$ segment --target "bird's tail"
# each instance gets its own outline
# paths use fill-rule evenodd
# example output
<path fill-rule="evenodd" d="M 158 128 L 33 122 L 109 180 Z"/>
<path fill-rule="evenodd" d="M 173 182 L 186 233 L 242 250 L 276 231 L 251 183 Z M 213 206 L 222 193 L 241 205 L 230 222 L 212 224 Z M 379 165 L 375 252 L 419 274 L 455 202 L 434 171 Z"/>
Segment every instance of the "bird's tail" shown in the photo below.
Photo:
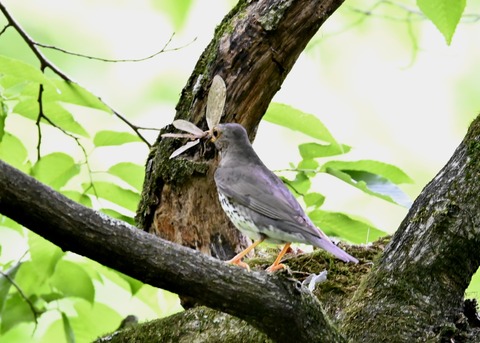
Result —
<path fill-rule="evenodd" d="M 315 244 L 316 246 L 321 248 L 332 254 L 337 258 L 345 262 L 350 262 L 356 263 L 360 262 L 354 257 L 350 255 L 346 252 L 337 246 L 327 238 L 328 239 L 322 238 L 316 240 Z"/>

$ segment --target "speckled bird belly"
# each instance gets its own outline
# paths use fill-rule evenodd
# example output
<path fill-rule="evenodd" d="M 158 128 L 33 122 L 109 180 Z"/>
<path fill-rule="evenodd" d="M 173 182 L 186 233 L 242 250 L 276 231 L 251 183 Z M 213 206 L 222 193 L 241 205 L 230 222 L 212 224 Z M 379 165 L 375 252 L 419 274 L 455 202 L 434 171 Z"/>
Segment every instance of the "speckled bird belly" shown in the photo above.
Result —
<path fill-rule="evenodd" d="M 254 240 L 260 239 L 261 235 L 266 237 L 265 241 L 276 244 L 283 244 L 289 241 L 275 237 L 274 237 L 277 230 L 270 226 L 266 227 L 259 227 L 251 220 L 251 210 L 241 205 L 236 204 L 235 207 L 232 203 L 224 194 L 219 192 L 218 194 L 220 203 L 224 211 L 235 226 L 238 229 L 244 234 Z"/>

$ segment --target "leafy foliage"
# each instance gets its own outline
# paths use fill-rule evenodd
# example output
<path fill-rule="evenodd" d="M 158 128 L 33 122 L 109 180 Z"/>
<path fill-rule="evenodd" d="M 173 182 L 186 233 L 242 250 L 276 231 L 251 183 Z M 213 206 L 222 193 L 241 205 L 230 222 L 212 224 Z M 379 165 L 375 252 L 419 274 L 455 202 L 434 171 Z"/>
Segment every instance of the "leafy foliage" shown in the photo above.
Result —
<path fill-rule="evenodd" d="M 121 144 L 144 144 L 135 133 L 114 131 L 105 127 L 89 128 L 80 123 L 84 110 L 102 112 L 108 116 L 113 112 L 97 97 L 77 84 L 46 76 L 38 68 L 21 61 L 0 55 L 0 158 L 78 202 L 133 224 L 133 216 L 140 197 L 144 174 L 144 167 L 122 159 L 107 167 L 107 171 L 95 168 L 90 157 L 104 149 L 117 150 L 117 155 L 122 157 Z M 70 253 L 66 253 L 56 246 L 5 217 L 0 217 L 0 235 L 15 235 L 18 244 L 16 256 L 0 256 L 0 297 L 0 335 L 2 342 L 16 342 L 20 331 L 31 332 L 25 341 L 60 342 L 86 342 L 118 326 L 122 318 L 114 304 L 104 304 L 105 298 L 99 298 L 98 293 L 106 283 L 118 288 L 117 293 L 123 294 L 124 302 L 134 295 L 142 306 L 159 316 L 179 310 L 178 305 L 172 307 L 166 312 L 155 303 L 157 295 L 150 293 L 151 298 L 141 297 L 143 289 L 153 289 L 138 281 Z M 66 141 L 70 140 L 77 151 L 63 151 L 64 144 L 56 143 L 52 152 L 41 154 L 52 129 L 60 133 Z M 24 128 L 30 126 L 38 135 L 36 143 L 32 144 L 22 139 L 22 131 L 10 124 L 23 117 Z"/>
<path fill-rule="evenodd" d="M 337 141 L 325 126 L 316 116 L 302 112 L 287 105 L 272 103 L 264 117 L 265 120 L 302 133 L 322 142 L 312 142 L 299 145 L 299 152 L 302 159 L 294 169 L 295 175 L 294 179 L 282 178 L 295 194 L 303 198 L 305 205 L 312 210 L 308 213 L 316 225 L 322 228 L 327 234 L 344 238 L 356 243 L 363 243 L 373 241 L 386 233 L 363 220 L 352 217 L 344 213 L 330 212 L 319 209 L 325 201 L 325 195 L 310 191 L 313 179 L 320 173 L 325 173 L 337 178 L 369 195 L 406 207 L 411 206 L 411 200 L 397 185 L 413 182 L 410 177 L 397 167 L 386 163 L 372 160 L 347 161 L 329 160 L 321 164 L 319 160 L 334 156 L 345 155 L 350 151 L 351 147 L 347 145 L 338 143 Z"/>

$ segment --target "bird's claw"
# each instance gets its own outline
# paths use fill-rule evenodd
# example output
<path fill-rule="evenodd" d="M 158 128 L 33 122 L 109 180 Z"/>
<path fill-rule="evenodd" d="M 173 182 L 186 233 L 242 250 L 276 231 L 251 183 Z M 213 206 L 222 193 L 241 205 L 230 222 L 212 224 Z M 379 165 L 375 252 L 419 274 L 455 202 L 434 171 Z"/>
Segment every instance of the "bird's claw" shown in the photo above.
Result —
<path fill-rule="evenodd" d="M 288 267 L 283 264 L 273 264 L 265 270 L 268 271 L 266 272 L 272 273 L 282 269 L 288 269 L 286 268 Z"/>
<path fill-rule="evenodd" d="M 250 272 L 250 268 L 248 264 L 240 260 L 236 260 L 232 259 L 233 260 L 225 261 L 225 262 L 229 264 L 236 265 L 242 268 L 248 270 L 246 271 Z"/>

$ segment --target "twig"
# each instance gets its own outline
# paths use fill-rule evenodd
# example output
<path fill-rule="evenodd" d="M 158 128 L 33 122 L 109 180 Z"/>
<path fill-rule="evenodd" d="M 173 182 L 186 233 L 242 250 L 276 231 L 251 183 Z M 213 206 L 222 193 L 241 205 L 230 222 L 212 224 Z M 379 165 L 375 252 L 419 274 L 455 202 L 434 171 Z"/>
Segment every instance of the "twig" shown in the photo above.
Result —
<path fill-rule="evenodd" d="M 91 168 L 89 163 L 88 154 L 85 148 L 81 143 L 78 137 L 72 134 L 65 130 L 61 127 L 57 125 L 48 117 L 47 117 L 42 111 L 40 116 L 39 114 L 39 118 L 37 121 L 39 129 L 40 127 L 40 119 L 44 119 L 46 121 L 52 126 L 59 130 L 65 135 L 75 140 L 75 141 L 79 147 L 82 151 L 85 159 L 85 162 L 84 162 L 87 167 L 89 177 L 91 186 L 96 197 L 98 198 L 98 195 L 94 185 L 92 176 L 93 172 Z"/>
<path fill-rule="evenodd" d="M 44 116 L 43 111 L 43 93 L 44 87 L 43 89 L 43 84 L 40 84 L 39 89 L 38 98 L 37 96 L 37 101 L 39 105 L 39 111 L 36 122 L 37 129 L 38 135 L 38 140 L 36 149 L 37 151 L 37 161 L 40 160 L 41 156 L 41 149 L 42 135 L 40 123 L 42 117 Z"/>
<path fill-rule="evenodd" d="M 160 132 L 162 130 L 158 128 L 153 128 L 145 127 L 137 126 L 135 127 L 139 130 L 145 130 L 156 131 Z"/>
<path fill-rule="evenodd" d="M 181 49 L 193 43 L 197 39 L 195 38 L 189 43 L 179 47 L 168 49 L 167 48 L 171 42 L 175 34 L 176 33 L 172 33 L 166 44 L 164 45 L 162 49 L 148 56 L 140 58 L 134 59 L 112 59 L 104 58 L 83 54 L 70 51 L 62 48 L 37 42 L 34 42 L 35 45 L 43 48 L 55 50 L 66 54 L 78 57 L 105 62 L 110 62 L 114 63 L 123 62 L 138 62 L 145 61 L 154 57 L 162 53 L 180 50 Z"/>
<path fill-rule="evenodd" d="M 314 44 L 319 43 L 325 40 L 325 39 L 333 37 L 344 33 L 348 31 L 352 28 L 356 26 L 361 24 L 362 22 L 366 20 L 367 16 L 372 14 L 375 9 L 379 6 L 380 6 L 383 0 L 373 4 L 370 8 L 361 12 L 364 15 L 353 22 L 349 24 L 348 23 L 345 27 L 338 31 L 326 34 L 321 37 L 321 40 L 317 40 Z M 351 11 L 358 12 L 356 8 L 350 7 L 345 7 L 347 8 L 351 10 Z"/>
<path fill-rule="evenodd" d="M 407 31 L 408 37 L 409 37 L 412 44 L 412 51 L 410 63 L 404 68 L 407 68 L 413 66 L 417 56 L 417 54 L 420 49 L 417 39 L 417 38 L 414 32 L 414 28 L 411 21 L 410 21 L 408 22 L 407 23 Z M 405 15 L 409 16 L 412 16 L 412 13 L 408 13 Z"/>
<path fill-rule="evenodd" d="M 426 18 L 420 10 L 415 10 L 403 4 L 397 3 L 393 1 L 385 0 L 381 0 L 376 3 L 369 9 L 365 10 L 360 8 L 354 7 L 346 7 L 354 12 L 368 16 L 373 16 L 376 18 L 380 18 L 392 21 L 409 22 L 416 20 L 425 20 Z M 381 5 L 389 5 L 400 9 L 410 14 L 410 16 L 404 17 L 398 17 L 389 15 L 385 15 L 377 13 L 373 13 L 375 9 Z M 415 18 L 411 18 L 412 15 L 416 16 Z"/>
<path fill-rule="evenodd" d="M 0 31 L 0 35 L 1 35 L 7 30 L 10 25 L 11 24 L 6 24 L 2 30 Z"/>
<path fill-rule="evenodd" d="M 426 20 L 427 18 L 419 9 L 404 4 L 400 2 L 389 0 L 380 0 L 373 6 L 375 7 L 378 5 L 387 5 L 398 8 L 408 14 L 407 16 L 403 17 L 398 17 L 386 15 L 375 13 L 371 10 L 364 10 L 359 8 L 353 7 L 349 7 L 350 11 L 357 12 L 363 14 L 367 16 L 375 16 L 376 18 L 380 18 L 395 21 L 408 22 Z M 463 23 L 474 23 L 480 21 L 480 15 L 476 14 L 463 14 L 461 19 Z"/>
<path fill-rule="evenodd" d="M 2 3 L 0 1 L 0 10 L 6 18 L 10 26 L 12 26 L 19 34 L 25 42 L 30 48 L 40 62 L 40 67 L 43 72 L 46 67 L 50 69 L 65 81 L 69 84 L 75 84 L 80 86 L 79 83 L 70 78 L 51 62 L 47 59 L 45 55 L 37 48 L 37 43 L 27 33 L 15 20 L 10 14 Z M 130 127 L 145 144 L 146 144 L 150 149 L 151 145 L 148 141 L 139 131 L 139 129 L 122 115 L 107 104 L 98 95 L 93 95 L 101 102 L 118 118 Z M 93 93 L 89 91 L 92 95 Z"/>
<path fill-rule="evenodd" d="M 295 172 L 312 173 L 318 173 L 320 172 L 319 169 L 313 169 L 295 168 L 287 168 L 283 169 L 279 169 L 273 170 L 274 173 L 287 172 Z"/>
<path fill-rule="evenodd" d="M 20 295 L 28 305 L 33 314 L 35 325 L 36 327 L 38 324 L 38 315 L 39 313 L 33 304 L 25 294 L 18 284 L 7 274 L 0 270 L 0 274 L 4 277 L 10 282 L 12 286 L 16 288 L 16 289 Z"/>
<path fill-rule="evenodd" d="M 13 27 L 27 44 L 40 62 L 42 71 L 47 67 L 49 68 L 63 79 L 66 81 L 71 82 L 71 80 L 59 69 L 44 56 L 40 50 L 35 47 L 35 42 L 21 26 L 16 21 L 10 14 L 7 10 L 5 6 L 0 2 L 0 10 L 4 15 L 8 21 L 9 25 Z"/>

